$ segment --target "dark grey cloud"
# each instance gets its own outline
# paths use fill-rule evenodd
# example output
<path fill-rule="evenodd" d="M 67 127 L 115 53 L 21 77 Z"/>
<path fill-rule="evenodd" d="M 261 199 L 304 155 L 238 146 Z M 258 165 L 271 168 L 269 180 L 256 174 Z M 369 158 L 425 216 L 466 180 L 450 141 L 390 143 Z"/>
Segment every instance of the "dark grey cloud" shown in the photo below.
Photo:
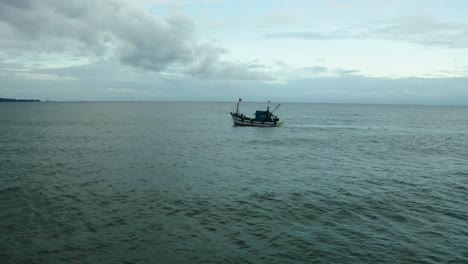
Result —
<path fill-rule="evenodd" d="M 350 28 L 345 28 L 333 31 L 325 32 L 314 32 L 310 31 L 273 33 L 265 35 L 266 38 L 279 39 L 288 38 L 314 40 L 356 39 L 382 39 L 420 44 L 420 45 L 447 48 L 468 48 L 468 23 L 460 23 L 442 22 L 426 17 L 414 17 L 412 18 L 402 18 L 389 21 L 382 21 L 365 26 Z"/>
<path fill-rule="evenodd" d="M 118 0 L 111 0 L 93 1 L 89 0 L 75 1 L 49 0 L 0 0 L 0 35 L 4 36 L 0 41 L 0 49 L 8 55 L 18 51 L 24 54 L 53 53 L 61 53 L 70 56 L 82 56 L 97 60 L 117 60 L 127 65 L 147 70 L 159 72 L 170 69 L 188 69 L 195 67 L 191 71 L 203 77 L 243 79 L 249 78 L 258 79 L 262 74 L 248 69 L 241 71 L 243 65 L 239 63 L 222 61 L 217 47 L 210 51 L 212 45 L 200 43 L 197 37 L 195 25 L 187 16 L 168 16 L 159 18 L 133 6 L 127 2 Z M 204 60 L 208 62 L 204 64 L 199 63 Z M 200 66 L 207 66 L 206 71 Z M 218 74 L 228 74 L 223 76 Z"/>

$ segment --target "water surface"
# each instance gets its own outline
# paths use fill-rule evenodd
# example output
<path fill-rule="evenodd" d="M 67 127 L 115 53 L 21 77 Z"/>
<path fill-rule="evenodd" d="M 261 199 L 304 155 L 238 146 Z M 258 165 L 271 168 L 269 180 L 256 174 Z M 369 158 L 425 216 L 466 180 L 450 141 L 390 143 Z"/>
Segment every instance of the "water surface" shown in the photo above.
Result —
<path fill-rule="evenodd" d="M 95 103 L 0 103 L 0 263 L 13 263 L 263 263 L 468 263 L 468 107 L 315 104 L 283 104 L 278 113 L 285 125 L 278 128 L 233 127 L 229 114 L 236 106 L 229 103 L 102 102 Z M 241 110 L 248 115 L 264 105 L 242 103 Z"/>

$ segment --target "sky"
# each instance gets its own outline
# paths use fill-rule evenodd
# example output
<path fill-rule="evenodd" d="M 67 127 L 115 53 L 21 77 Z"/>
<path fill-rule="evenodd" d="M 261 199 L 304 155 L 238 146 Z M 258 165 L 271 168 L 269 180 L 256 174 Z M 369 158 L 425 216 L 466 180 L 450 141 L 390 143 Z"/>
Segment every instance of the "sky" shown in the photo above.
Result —
<path fill-rule="evenodd" d="M 0 0 L 0 97 L 62 101 L 236 101 L 241 97 L 245 101 L 311 102 L 324 103 L 373 103 L 451 105 L 468 105 L 468 1 L 434 0 L 380 0 L 331 0 L 327 1 L 309 0 L 178 0 L 90 0 L 74 1 L 52 0 Z"/>

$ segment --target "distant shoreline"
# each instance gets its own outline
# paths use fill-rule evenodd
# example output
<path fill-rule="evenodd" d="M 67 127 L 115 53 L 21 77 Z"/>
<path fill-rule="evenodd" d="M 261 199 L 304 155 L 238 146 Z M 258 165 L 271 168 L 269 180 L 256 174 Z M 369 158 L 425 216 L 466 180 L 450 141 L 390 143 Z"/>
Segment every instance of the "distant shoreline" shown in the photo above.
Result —
<path fill-rule="evenodd" d="M 0 98 L 0 102 L 41 102 L 40 100 L 34 99 L 20 99 L 4 98 Z"/>
<path fill-rule="evenodd" d="M 56 100 L 58 101 L 46 100 L 42 101 L 38 99 L 22 99 L 4 98 L 0 98 L 0 102 L 33 102 L 56 103 L 234 103 L 234 104 L 238 101 L 214 101 L 192 100 Z M 311 102 L 289 101 L 276 101 L 270 103 L 275 104 L 275 103 L 288 104 L 300 104 L 333 105 L 364 105 L 401 106 L 419 106 L 424 107 L 424 106 L 447 107 L 468 107 L 468 105 L 458 104 L 436 104 L 412 103 L 414 104 L 406 103 L 372 103 L 364 102 L 360 103 L 356 102 Z M 267 104 L 267 102 L 257 101 L 243 101 L 242 104 Z"/>

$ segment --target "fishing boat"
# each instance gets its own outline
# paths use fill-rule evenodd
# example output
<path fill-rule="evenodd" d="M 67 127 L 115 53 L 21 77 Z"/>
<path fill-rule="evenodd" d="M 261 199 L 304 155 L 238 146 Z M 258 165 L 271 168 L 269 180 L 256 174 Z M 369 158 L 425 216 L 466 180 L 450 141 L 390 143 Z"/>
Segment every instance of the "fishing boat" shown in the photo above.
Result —
<path fill-rule="evenodd" d="M 230 113 L 233 120 L 235 126 L 246 126 L 269 127 L 276 127 L 282 124 L 277 116 L 272 114 L 279 108 L 280 104 L 274 109 L 271 113 L 268 106 L 266 111 L 258 110 L 255 112 L 254 117 L 246 117 L 243 113 L 239 113 L 239 105 L 242 100 L 240 97 L 237 106 L 235 113 L 232 112 Z"/>

